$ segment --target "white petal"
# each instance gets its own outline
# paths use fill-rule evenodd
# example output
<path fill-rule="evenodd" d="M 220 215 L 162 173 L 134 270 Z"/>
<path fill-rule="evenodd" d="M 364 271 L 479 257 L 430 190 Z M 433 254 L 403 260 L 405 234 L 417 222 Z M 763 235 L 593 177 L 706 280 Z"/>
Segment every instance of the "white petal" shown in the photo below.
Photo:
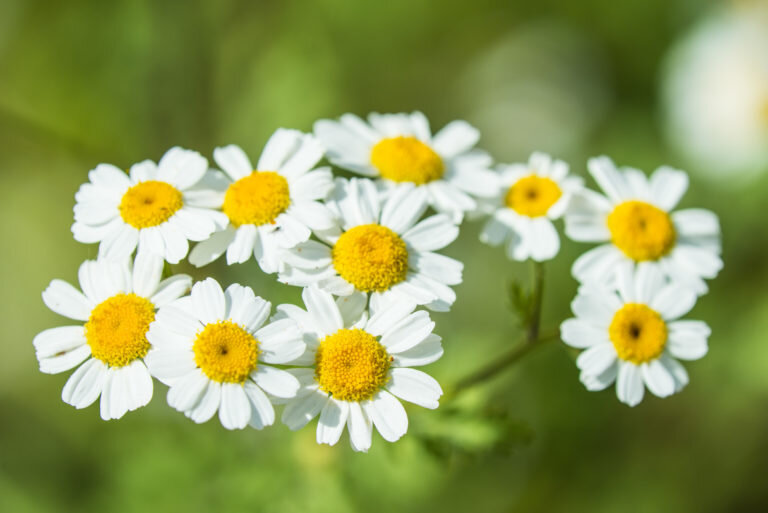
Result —
<path fill-rule="evenodd" d="M 232 228 L 222 231 L 216 232 L 208 239 L 197 244 L 192 250 L 189 255 L 189 262 L 198 267 L 209 264 L 221 256 L 227 249 L 230 244 L 235 238 L 236 230 Z"/>
<path fill-rule="evenodd" d="M 55 374 L 69 370 L 78 365 L 91 355 L 90 345 L 83 344 L 75 347 L 70 350 L 60 352 L 53 356 L 39 359 L 39 363 L 40 371 L 47 374 Z"/>
<path fill-rule="evenodd" d="M 425 373 L 411 368 L 395 368 L 390 371 L 391 379 L 386 387 L 389 392 L 404 400 L 430 409 L 434 409 L 438 407 L 438 400 L 442 394 L 442 390 L 438 382 L 433 378 Z"/>
<path fill-rule="evenodd" d="M 324 149 L 321 143 L 311 134 L 302 134 L 298 142 L 298 147 L 279 169 L 280 174 L 290 181 L 294 180 L 305 174 L 315 166 L 322 158 L 324 154 Z"/>
<path fill-rule="evenodd" d="M 369 164 L 371 147 L 380 136 L 356 116 L 349 114 L 342 116 L 342 123 L 329 120 L 318 120 L 314 125 L 314 133 L 326 148 L 328 158 L 337 165 L 345 169 L 350 169 L 347 164 L 353 164 L 353 171 L 357 171 L 358 166 Z"/>
<path fill-rule="evenodd" d="M 317 443 L 322 444 L 335 445 L 338 441 L 346 424 L 349 413 L 349 407 L 347 403 L 330 399 L 322 409 L 318 423 L 316 435 Z"/>
<path fill-rule="evenodd" d="M 142 297 L 148 298 L 157 292 L 162 275 L 164 264 L 162 257 L 148 252 L 138 253 L 134 263 L 132 279 L 132 286 L 133 292 Z"/>
<path fill-rule="evenodd" d="M 592 325 L 598 327 L 608 326 L 611 322 L 615 313 L 621 306 L 620 302 L 615 295 L 601 294 L 594 292 L 589 292 L 585 293 L 580 293 L 573 301 L 571 305 L 573 312 L 580 318 Z"/>
<path fill-rule="evenodd" d="M 435 215 L 427 218 L 417 224 L 405 232 L 402 237 L 410 246 L 420 251 L 431 251 L 438 250 L 443 248 L 455 240 L 459 233 L 459 228 L 454 224 L 449 216 L 445 215 Z"/>
<path fill-rule="evenodd" d="M 195 406 L 191 409 L 185 412 L 186 416 L 198 424 L 206 422 L 212 418 L 219 408 L 221 401 L 221 383 L 210 381 L 207 385 L 204 392 Z"/>
<path fill-rule="evenodd" d="M 703 321 L 696 321 L 686 320 L 672 322 L 668 324 L 669 331 L 667 348 L 674 357 L 685 360 L 694 360 L 704 357 L 708 351 L 708 347 L 707 340 L 711 332 L 708 326 Z"/>
<path fill-rule="evenodd" d="M 238 263 L 243 263 L 249 260 L 253 254 L 257 236 L 257 227 L 249 224 L 238 227 L 235 232 L 234 238 L 229 245 L 226 252 L 227 264 L 232 265 Z"/>
<path fill-rule="evenodd" d="M 343 326 L 348 327 L 354 325 L 359 322 L 365 313 L 365 309 L 367 305 L 367 294 L 357 292 L 348 296 L 336 298 L 336 303 L 343 320 Z"/>
<path fill-rule="evenodd" d="M 580 375 L 580 380 L 585 386 L 588 391 L 600 391 L 605 389 L 616 381 L 619 365 L 616 363 L 597 376 L 582 372 Z"/>
<path fill-rule="evenodd" d="M 79 269 L 78 276 L 81 287 L 87 298 L 97 304 L 119 293 L 131 293 L 130 272 L 126 262 L 117 263 L 104 260 L 93 261 L 88 260 L 83 262 Z"/>
<path fill-rule="evenodd" d="M 390 442 L 394 442 L 401 438 L 407 431 L 408 425 L 408 419 L 404 408 L 400 402 L 393 396 L 385 390 L 381 390 L 371 401 L 363 404 L 365 409 L 372 421 L 378 431 L 384 439 Z"/>
<path fill-rule="evenodd" d="M 667 167 L 659 167 L 653 174 L 650 179 L 650 185 L 653 202 L 662 209 L 666 211 L 670 211 L 678 204 L 688 187 L 688 177 L 685 172 Z"/>
<path fill-rule="evenodd" d="M 439 213 L 444 213 L 450 215 L 455 222 L 460 222 L 462 212 L 475 210 L 477 203 L 467 194 L 454 185 L 444 181 L 434 181 L 426 186 L 430 195 L 430 204 L 434 206 Z"/>
<path fill-rule="evenodd" d="M 673 358 L 663 353 L 659 360 L 666 369 L 675 380 L 675 392 L 682 390 L 689 382 L 689 377 L 687 372 L 683 366 Z"/>
<path fill-rule="evenodd" d="M 75 239 L 79 242 L 86 244 L 100 242 L 113 232 L 120 230 L 124 224 L 122 218 L 116 217 L 107 223 L 97 226 L 93 226 L 80 222 L 76 222 L 72 225 L 71 230 Z"/>
<path fill-rule="evenodd" d="M 313 170 L 294 180 L 290 184 L 290 193 L 291 199 L 298 203 L 305 202 L 311 200 L 325 200 L 334 187 L 332 171 L 326 167 Z"/>
<path fill-rule="evenodd" d="M 684 315 L 690 311 L 696 303 L 697 295 L 692 291 L 677 284 L 671 283 L 659 290 L 652 299 L 649 305 L 652 309 L 656 311 L 666 320 L 674 320 Z"/>
<path fill-rule="evenodd" d="M 410 367 L 427 365 L 436 361 L 443 355 L 443 350 L 440 337 L 434 334 L 430 334 L 425 340 L 408 350 L 392 355 L 394 359 L 393 364 L 398 367 Z"/>
<path fill-rule="evenodd" d="M 654 360 L 641 366 L 642 375 L 646 386 L 653 394 L 659 397 L 667 397 L 675 392 L 675 382 L 672 376 L 658 360 Z"/>
<path fill-rule="evenodd" d="M 442 128 L 433 138 L 433 146 L 435 151 L 442 156 L 446 158 L 450 158 L 471 149 L 478 142 L 480 135 L 478 130 L 465 121 L 459 120 L 451 122 Z"/>
<path fill-rule="evenodd" d="M 485 158 L 480 156 L 470 155 L 457 157 L 453 163 L 454 172 L 452 176 L 446 177 L 448 181 L 459 188 L 463 191 L 475 196 L 483 198 L 493 198 L 499 193 L 500 185 L 499 177 L 497 173 L 486 168 L 490 163 L 490 157 Z"/>
<path fill-rule="evenodd" d="M 226 226 L 228 222 L 228 218 L 224 215 L 218 212 L 186 206 L 180 210 L 169 220 L 183 235 L 187 239 L 191 241 L 203 241 L 208 239 L 217 229 L 219 224 Z M 219 217 L 219 222 L 214 221 Z"/>
<path fill-rule="evenodd" d="M 199 369 L 196 369 L 181 378 L 170 387 L 167 397 L 168 404 L 179 411 L 185 412 L 191 409 L 198 403 L 204 392 L 209 380 Z"/>
<path fill-rule="evenodd" d="M 295 397 L 299 389 L 299 382 L 293 375 L 285 371 L 266 365 L 259 365 L 256 371 L 251 373 L 251 377 L 265 392 L 276 397 L 283 398 L 290 398 Z"/>
<path fill-rule="evenodd" d="M 217 281 L 212 278 L 207 279 L 194 285 L 191 292 L 191 298 L 196 316 L 203 324 L 211 324 L 225 319 L 225 307 L 226 301 L 224 293 Z"/>
<path fill-rule="evenodd" d="M 600 375 L 612 365 L 616 362 L 616 351 L 611 343 L 600 343 L 592 346 L 581 353 L 577 359 L 576 363 L 578 368 L 586 374 L 595 375 Z"/>
<path fill-rule="evenodd" d="M 175 185 L 178 189 L 183 190 L 196 184 L 203 176 L 208 168 L 208 163 L 207 159 L 195 151 L 185 149 L 178 147 L 173 147 L 166 152 L 158 163 L 158 179 Z"/>
<path fill-rule="evenodd" d="M 261 343 L 260 349 L 262 352 L 259 359 L 265 362 L 273 364 L 285 364 L 291 362 L 303 354 L 306 348 L 303 340 L 302 333 L 299 329 L 297 323 L 292 319 L 286 318 L 284 319 L 275 320 L 255 333 L 255 336 Z"/>
<path fill-rule="evenodd" d="M 213 152 L 214 159 L 219 166 L 233 181 L 237 181 L 251 174 L 255 170 L 246 154 L 238 145 L 226 145 L 228 146 L 215 148 Z"/>
<path fill-rule="evenodd" d="M 283 412 L 281 420 L 287 427 L 293 431 L 297 430 L 303 427 L 313 419 L 323 408 L 330 399 L 324 394 L 318 391 L 314 391 L 307 394 L 301 395 L 294 400 L 287 404 Z"/>
<path fill-rule="evenodd" d="M 410 349 L 427 338 L 433 331 L 435 324 L 426 311 L 420 310 L 409 315 L 386 331 L 381 338 L 381 344 L 391 353 L 396 353 Z"/>
<path fill-rule="evenodd" d="M 251 417 L 251 406 L 243 385 L 236 383 L 223 383 L 221 386 L 221 401 L 219 407 L 219 418 L 223 427 L 230 430 L 239 429 L 243 429 L 248 423 Z"/>
<path fill-rule="evenodd" d="M 403 184 L 396 187 L 389 196 L 387 200 L 382 207 L 380 223 L 397 233 L 402 233 L 411 228 L 422 215 L 427 207 L 427 190 L 423 187 L 414 187 L 410 184 Z"/>
<path fill-rule="evenodd" d="M 276 223 L 279 229 L 275 231 L 276 241 L 281 248 L 293 248 L 298 244 L 307 241 L 311 235 L 311 230 L 302 222 L 287 212 L 278 216 Z"/>
<path fill-rule="evenodd" d="M 158 308 L 166 305 L 179 298 L 188 292 L 192 284 L 192 279 L 190 276 L 181 274 L 172 276 L 160 282 L 150 300 Z"/>
<path fill-rule="evenodd" d="M 449 285 L 456 285 L 462 282 L 462 278 L 463 264 L 455 259 L 435 253 L 427 252 L 411 252 L 409 256 L 409 267 L 416 270 L 420 273 L 433 279 L 441 283 Z"/>
<path fill-rule="evenodd" d="M 171 331 L 190 338 L 194 337 L 197 331 L 202 329 L 203 327 L 193 313 L 191 303 L 188 308 L 181 308 L 177 305 L 180 300 L 178 300 L 162 308 L 157 312 L 155 323 L 160 324 Z M 152 325 L 149 332 L 152 333 Z"/>
<path fill-rule="evenodd" d="M 640 403 L 644 395 L 644 387 L 641 372 L 639 367 L 629 362 L 620 362 L 616 384 L 616 390 L 617 396 L 620 401 L 633 407 Z"/>
<path fill-rule="evenodd" d="M 107 367 L 99 360 L 92 358 L 79 367 L 70 377 L 64 387 L 62 393 L 62 400 L 66 403 L 80 409 L 87 407 L 97 400 L 102 391 L 106 375 Z"/>
<path fill-rule="evenodd" d="M 165 243 L 159 225 L 139 230 L 139 241 L 138 245 L 140 253 L 146 253 L 155 254 L 163 257 L 165 253 Z"/>
<path fill-rule="evenodd" d="M 686 209 L 675 212 L 671 215 L 676 231 L 680 236 L 687 237 L 715 237 L 720 235 L 720 227 L 717 215 L 708 210 L 700 209 Z"/>
<path fill-rule="evenodd" d="M 617 170 L 615 164 L 607 157 L 601 157 L 593 158 L 588 161 L 588 167 L 591 174 L 601 188 L 614 203 L 619 203 L 634 196 L 622 173 Z"/>
<path fill-rule="evenodd" d="M 225 291 L 227 310 L 225 317 L 245 327 L 247 331 L 253 332 L 260 328 L 269 315 L 271 308 L 271 303 L 260 297 L 256 296 L 251 288 L 237 284 L 232 284 Z"/>
<path fill-rule="evenodd" d="M 512 229 L 506 224 L 498 220 L 495 215 L 488 219 L 481 232 L 479 237 L 481 242 L 494 246 L 498 246 L 504 243 L 510 235 Z"/>
<path fill-rule="evenodd" d="M 274 408 L 265 393 L 254 383 L 250 381 L 245 381 L 244 388 L 252 407 L 251 417 L 248 423 L 251 427 L 259 430 L 266 426 L 270 426 L 274 423 L 275 415 Z"/>
<path fill-rule="evenodd" d="M 186 351 L 175 348 L 156 347 L 149 351 L 144 360 L 149 370 L 150 374 L 166 384 L 175 384 L 175 381 L 188 375 L 196 369 L 195 359 L 191 347 Z M 150 333 L 154 333 L 157 329 L 154 327 L 150 329 Z"/>
<path fill-rule="evenodd" d="M 393 298 L 382 298 L 377 294 L 373 294 L 371 301 L 371 316 L 366 326 L 366 331 L 375 336 L 378 336 L 393 328 L 412 313 L 416 307 L 415 303 L 401 300 L 390 300 Z"/>
<path fill-rule="evenodd" d="M 115 261 L 119 261 L 128 258 L 135 249 L 138 243 L 139 235 L 139 231 L 131 226 L 123 223 L 118 229 L 111 232 L 101 241 L 99 248 L 99 258 L 104 258 Z"/>
<path fill-rule="evenodd" d="M 593 249 L 581 255 L 574 263 L 572 269 L 573 276 L 582 283 L 589 282 L 604 282 L 611 278 L 616 266 L 625 259 L 620 251 L 611 244 L 606 244 Z"/>
<path fill-rule="evenodd" d="M 362 452 L 367 452 L 370 448 L 372 441 L 372 423 L 367 413 L 363 411 L 360 403 L 354 402 L 349 402 L 349 414 L 347 423 L 349 431 L 351 444 L 354 450 Z"/>
<path fill-rule="evenodd" d="M 319 335 L 328 335 L 334 333 L 343 327 L 343 319 L 339 310 L 330 294 L 313 286 L 305 288 L 302 294 L 303 301 L 314 321 L 314 323 L 320 331 Z"/>
<path fill-rule="evenodd" d="M 280 128 L 276 130 L 267 142 L 259 159 L 257 166 L 258 171 L 279 171 L 287 159 L 298 149 L 303 134 L 299 131 Z"/>
<path fill-rule="evenodd" d="M 132 185 L 128 175 L 120 169 L 110 164 L 99 164 L 96 168 L 89 172 L 89 179 L 91 183 L 110 189 L 123 191 Z"/>
<path fill-rule="evenodd" d="M 170 264 L 175 264 L 181 261 L 187 254 L 189 249 L 189 245 L 187 240 L 179 228 L 170 223 L 166 223 L 159 225 L 160 232 L 162 236 L 165 247 L 165 258 Z"/>
<path fill-rule="evenodd" d="M 53 328 L 45 330 L 34 337 L 33 344 L 36 350 L 36 354 L 38 359 L 53 357 L 62 352 L 68 352 L 86 343 L 84 326 L 66 326 Z"/>
<path fill-rule="evenodd" d="M 551 221 L 544 217 L 532 219 L 532 224 L 528 242 L 530 244 L 531 258 L 536 261 L 543 261 L 551 259 L 557 254 L 560 248 L 560 244 L 559 237 Z"/>
<path fill-rule="evenodd" d="M 561 325 L 561 336 L 563 341 L 571 347 L 580 348 L 587 348 L 599 344 L 609 342 L 607 330 L 600 329 L 582 319 L 572 318 L 564 321 Z"/>
<path fill-rule="evenodd" d="M 336 220 L 332 212 L 325 206 L 315 201 L 308 201 L 304 200 L 294 204 L 289 208 L 288 213 L 299 221 L 313 230 L 318 231 L 333 229 L 336 225 Z"/>
<path fill-rule="evenodd" d="M 603 242 L 611 239 L 611 235 L 606 223 L 605 215 L 601 214 L 573 214 L 565 216 L 565 233 L 571 240 L 582 242 Z"/>
<path fill-rule="evenodd" d="M 268 274 L 278 272 L 283 268 L 279 259 L 281 249 L 277 246 L 273 231 L 269 228 L 263 227 L 259 227 L 258 234 L 254 246 L 254 255 L 262 271 Z"/>

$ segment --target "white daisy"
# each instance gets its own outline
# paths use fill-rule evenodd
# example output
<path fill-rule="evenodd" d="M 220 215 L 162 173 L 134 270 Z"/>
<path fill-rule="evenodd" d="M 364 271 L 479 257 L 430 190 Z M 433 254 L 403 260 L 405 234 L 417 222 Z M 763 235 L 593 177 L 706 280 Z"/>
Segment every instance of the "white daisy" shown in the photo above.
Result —
<path fill-rule="evenodd" d="M 364 296 L 357 294 L 334 301 L 332 295 L 311 286 L 302 292 L 307 311 L 293 305 L 280 305 L 277 310 L 283 315 L 296 321 L 304 332 L 308 351 L 293 363 L 311 367 L 288 370 L 301 382 L 301 388 L 295 399 L 289 402 L 282 415 L 282 421 L 292 430 L 300 429 L 318 415 L 317 443 L 336 444 L 347 425 L 351 444 L 356 451 L 368 451 L 372 442 L 372 430 L 374 426 L 385 440 L 393 443 L 406 433 L 408 425 L 407 413 L 398 398 L 431 409 L 437 408 L 442 391 L 437 381 L 425 373 L 410 367 L 426 365 L 439 359 L 443 353 L 440 337 L 432 333 L 434 325 L 426 311 L 414 311 L 415 305 L 407 301 L 372 301 L 369 319 Z"/>
<path fill-rule="evenodd" d="M 720 256 L 720 230 L 717 216 L 710 211 L 701 209 L 687 209 L 669 213 L 678 203 L 688 187 L 688 177 L 684 172 L 666 167 L 659 167 L 649 179 L 640 170 L 629 168 L 617 169 L 608 157 L 600 157 L 589 160 L 589 171 L 608 197 L 586 189 L 575 195 L 566 214 L 566 235 L 576 241 L 605 243 L 585 253 L 574 262 L 572 273 L 581 283 L 604 282 L 614 279 L 620 267 L 645 262 L 658 266 L 666 277 L 680 281 L 700 295 L 708 289 L 703 279 L 713 279 L 723 266 Z"/>
<path fill-rule="evenodd" d="M 206 265 L 226 252 L 227 264 L 244 263 L 254 254 L 263 271 L 269 273 L 278 271 L 280 264 L 278 257 L 279 248 L 289 248 L 308 239 L 312 230 L 324 230 L 333 227 L 333 216 L 318 200 L 323 200 L 334 186 L 330 168 L 312 169 L 323 156 L 322 146 L 310 135 L 294 130 L 279 129 L 269 138 L 255 169 L 248 157 L 240 147 L 233 145 L 214 149 L 214 159 L 227 175 L 219 204 L 228 218 L 228 226 L 194 248 L 190 255 L 190 262 L 197 266 Z"/>
<path fill-rule="evenodd" d="M 378 183 L 387 190 L 400 184 L 410 183 L 427 190 L 428 203 L 439 212 L 451 215 L 456 222 L 460 222 L 464 213 L 474 211 L 477 207 L 476 198 L 493 197 L 497 189 L 495 173 L 489 169 L 492 159 L 487 153 L 473 149 L 480 137 L 479 131 L 464 121 L 453 121 L 432 137 L 428 120 L 420 111 L 409 114 L 369 114 L 367 123 L 353 114 L 344 114 L 338 121 L 320 120 L 315 123 L 314 132 L 326 148 L 329 160 L 337 166 L 366 176 L 379 178 Z"/>
<path fill-rule="evenodd" d="M 581 372 L 580 378 L 589 391 L 603 390 L 615 381 L 618 400 L 634 407 L 642 400 L 645 386 L 657 397 L 665 397 L 681 390 L 689 381 L 687 372 L 677 359 L 695 360 L 705 356 L 710 328 L 702 321 L 678 320 L 694 306 L 697 297 L 694 292 L 675 283 L 666 283 L 657 266 L 642 262 L 636 269 L 623 267 L 614 289 L 587 286 L 582 288 L 571 306 L 576 318 L 566 320 L 561 327 L 562 339 L 570 346 L 585 350 L 579 356 L 576 362 Z"/>
<path fill-rule="evenodd" d="M 501 167 L 500 185 L 495 201 L 491 206 L 491 217 L 485 225 L 480 235 L 481 241 L 494 246 L 506 244 L 507 255 L 513 260 L 525 260 L 529 258 L 538 261 L 550 260 L 558 253 L 560 246 L 559 236 L 552 222 L 563 215 L 572 195 L 582 188 L 582 180 L 578 177 L 568 176 L 568 164 L 559 160 L 552 160 L 550 156 L 540 153 L 533 153 L 530 158 L 528 164 L 518 164 Z"/>
<path fill-rule="evenodd" d="M 447 215 L 434 215 L 417 223 L 427 206 L 425 189 L 408 185 L 400 186 L 382 205 L 374 183 L 367 179 L 337 180 L 336 186 L 327 205 L 338 217 L 341 224 L 332 230 L 316 233 L 321 242 L 311 240 L 283 253 L 285 268 L 280 275 L 280 281 L 293 285 L 306 286 L 313 284 L 336 295 L 347 296 L 357 291 L 406 299 L 438 311 L 447 311 L 456 299 L 455 293 L 448 285 L 458 285 L 462 279 L 463 263 L 434 252 L 450 244 L 458 236 L 458 228 Z"/>
<path fill-rule="evenodd" d="M 206 240 L 219 226 L 226 224 L 226 216 L 212 209 L 211 194 L 204 185 L 208 161 L 197 152 L 175 147 L 167 151 L 157 164 L 149 160 L 132 165 L 129 175 L 111 164 L 101 164 L 89 173 L 90 182 L 82 185 L 77 193 L 72 231 L 76 240 L 85 243 L 100 243 L 98 256 L 113 259 L 127 258 L 137 248 L 161 255 L 170 263 L 177 263 L 187 255 L 189 247 L 188 241 Z"/>
<path fill-rule="evenodd" d="M 54 279 L 43 293 L 43 300 L 50 309 L 63 316 L 80 321 L 85 321 L 85 325 L 66 326 L 45 330 L 35 337 L 34 344 L 42 372 L 56 374 L 80 366 L 69 378 L 62 392 L 62 400 L 79 409 L 90 405 L 100 397 L 101 417 L 106 420 L 120 418 L 126 413 L 147 404 L 152 397 L 153 383 L 143 359 L 151 347 L 146 335 L 156 315 L 154 311 L 188 292 L 192 279 L 185 275 L 176 275 L 161 281 L 164 262 L 160 256 L 147 253 L 139 253 L 133 266 L 104 260 L 86 261 L 79 268 L 79 279 L 82 293 L 64 281 Z"/>
<path fill-rule="evenodd" d="M 151 374 L 170 387 L 167 398 L 170 405 L 197 423 L 206 422 L 218 411 L 220 421 L 226 429 L 243 429 L 247 424 L 259 430 L 273 423 L 275 414 L 271 398 L 292 398 L 300 386 L 294 376 L 269 364 L 282 364 L 294 359 L 305 351 L 302 335 L 294 321 L 283 319 L 264 325 L 272 307 L 270 303 L 255 295 L 249 287 L 233 284 L 225 292 L 213 278 L 194 284 L 190 296 L 183 297 L 160 309 L 148 335 L 153 347 L 145 359 Z"/>

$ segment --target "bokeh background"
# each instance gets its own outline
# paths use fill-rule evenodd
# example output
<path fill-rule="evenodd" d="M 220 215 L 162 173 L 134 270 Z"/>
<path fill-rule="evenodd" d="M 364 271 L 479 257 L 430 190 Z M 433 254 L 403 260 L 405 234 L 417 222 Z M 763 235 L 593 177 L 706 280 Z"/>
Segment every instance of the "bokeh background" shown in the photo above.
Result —
<path fill-rule="evenodd" d="M 356 2 L 340 1 L 67 1 L 4 0 L 0 5 L 0 317 L 0 512 L 278 511 L 283 512 L 426 511 L 748 512 L 768 509 L 768 249 L 765 208 L 768 197 L 768 45 L 759 1 L 647 0 L 643 2 L 482 0 Z M 31 341 L 38 331 L 68 322 L 45 309 L 39 295 L 53 277 L 74 281 L 81 260 L 96 257 L 96 247 L 77 244 L 70 234 L 74 193 L 96 163 L 109 162 L 124 168 L 179 144 L 210 156 L 215 146 L 236 142 L 254 156 L 277 126 L 311 130 L 313 120 L 345 113 L 396 112 L 424 110 L 436 129 L 455 118 L 467 119 L 482 131 L 481 145 L 503 163 L 524 160 L 533 149 L 547 151 L 570 162 L 575 173 L 586 176 L 586 158 L 600 153 L 647 171 L 666 163 L 691 172 L 691 188 L 681 205 L 711 208 L 722 218 L 725 268 L 689 317 L 707 320 L 713 330 L 708 357 L 687 365 L 692 382 L 681 394 L 662 400 L 649 396 L 635 409 L 619 403 L 612 390 L 589 394 L 579 382 L 572 356 L 561 343 L 546 344 L 504 374 L 435 412 L 409 406 L 410 431 L 398 444 L 388 444 L 376 435 L 369 455 L 352 453 L 345 435 L 338 447 L 316 446 L 313 426 L 293 434 L 280 424 L 264 431 L 226 432 L 215 419 L 199 427 L 165 405 L 165 387 L 157 383 L 152 404 L 117 421 L 101 422 L 97 405 L 79 412 L 59 400 L 67 375 L 40 374 Z M 445 252 L 465 262 L 465 278 L 452 314 L 434 314 L 447 353 L 428 370 L 446 386 L 510 348 L 521 334 L 508 308 L 507 283 L 528 278 L 529 268 L 478 242 L 478 223 L 464 223 L 460 239 Z M 543 325 L 554 328 L 566 317 L 576 288 L 569 266 L 587 246 L 565 241 L 560 255 L 548 266 Z M 250 285 L 274 303 L 298 301 L 299 290 L 278 284 L 253 262 L 229 268 L 220 262 L 198 271 L 182 264 L 173 270 Z M 735 92 L 685 74 L 687 58 L 711 77 L 728 76 Z M 752 37 L 727 46 L 745 30 L 723 30 L 734 17 L 750 22 Z M 686 130 L 713 126 L 704 145 L 685 145 Z M 732 125 L 714 116 L 710 101 L 727 114 L 742 109 Z M 702 101 L 679 116 L 674 109 L 695 97 Z M 697 147 L 719 152 L 723 163 L 695 151 Z M 707 56 L 708 46 L 722 49 L 718 58 Z M 746 66 L 718 67 L 744 59 Z"/>

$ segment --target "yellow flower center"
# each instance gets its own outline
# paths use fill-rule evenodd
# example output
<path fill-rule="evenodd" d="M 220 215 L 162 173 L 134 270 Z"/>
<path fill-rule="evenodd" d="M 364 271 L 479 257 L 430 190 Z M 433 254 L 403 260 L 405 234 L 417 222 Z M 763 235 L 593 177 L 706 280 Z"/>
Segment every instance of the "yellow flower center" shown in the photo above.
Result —
<path fill-rule="evenodd" d="M 315 380 L 319 383 L 321 390 L 342 401 L 364 401 L 372 398 L 388 381 L 388 372 L 392 359 L 374 336 L 360 329 L 341 329 L 335 333 L 324 338 L 317 349 L 316 357 Z"/>
<path fill-rule="evenodd" d="M 256 369 L 260 351 L 258 341 L 242 327 L 230 321 L 220 321 L 212 324 L 207 324 L 202 331 L 198 333 L 193 346 L 196 364 L 211 380 L 223 383 L 244 383 L 252 371 Z"/>
<path fill-rule="evenodd" d="M 615 314 L 609 328 L 609 337 L 615 348 L 619 358 L 637 364 L 641 364 L 658 358 L 662 353 L 665 347 L 667 339 L 667 325 L 658 313 L 644 304 L 632 303 L 627 303 L 619 310 Z"/>
<path fill-rule="evenodd" d="M 257 226 L 275 222 L 276 218 L 290 206 L 290 193 L 288 183 L 285 178 L 275 172 L 269 171 L 255 171 L 249 175 L 231 184 L 227 189 L 222 209 L 234 226 L 252 224 Z"/>
<path fill-rule="evenodd" d="M 89 319 L 85 325 L 85 337 L 91 349 L 92 356 L 112 367 L 121 367 L 129 364 L 138 358 L 143 358 L 151 347 L 146 337 L 150 325 L 155 319 L 154 305 L 148 299 L 132 294 L 124 294 L 120 293 L 107 299 L 96 306 L 91 312 Z"/>
<path fill-rule="evenodd" d="M 507 207 L 514 210 L 521 215 L 531 217 L 538 217 L 546 215 L 551 206 L 555 204 L 562 195 L 562 192 L 558 184 L 550 178 L 540 177 L 536 175 L 530 175 L 519 180 L 509 188 L 505 198 L 505 203 Z"/>
<path fill-rule="evenodd" d="M 146 228 L 159 225 L 165 222 L 183 206 L 182 193 L 171 185 L 165 182 L 152 180 L 139 183 L 131 187 L 124 193 L 119 206 L 120 215 L 126 223 L 138 229 Z"/>
<path fill-rule="evenodd" d="M 383 139 L 376 144 L 371 151 L 371 162 L 379 171 L 382 177 L 397 182 L 411 182 L 418 185 L 422 185 L 442 177 L 444 172 L 444 164 L 440 156 L 426 144 L 413 136 L 399 136 L 397 137 Z"/>
<path fill-rule="evenodd" d="M 376 224 L 355 226 L 342 234 L 337 241 L 332 250 L 332 259 L 334 268 L 344 280 L 352 284 L 360 291 L 368 292 L 388 290 L 392 286 L 405 280 L 408 267 L 408 253 L 405 242 L 389 228 Z"/>
<path fill-rule="evenodd" d="M 607 223 L 613 244 L 617 247 L 627 256 L 636 261 L 656 260 L 665 255 L 673 248 L 676 240 L 676 233 L 669 215 L 662 210 L 648 203 L 633 200 L 618 204 L 607 217 Z"/>

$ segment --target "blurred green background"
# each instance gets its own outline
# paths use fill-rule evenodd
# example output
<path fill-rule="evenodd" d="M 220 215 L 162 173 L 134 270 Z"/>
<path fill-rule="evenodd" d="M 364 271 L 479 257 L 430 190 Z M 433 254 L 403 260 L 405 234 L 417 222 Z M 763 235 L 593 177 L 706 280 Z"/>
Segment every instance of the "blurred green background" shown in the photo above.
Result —
<path fill-rule="evenodd" d="M 52 1 L 4 0 L 0 5 L 0 314 L 3 324 L 0 370 L 0 511 L 167 512 L 249 511 L 314 512 L 393 511 L 744 512 L 768 509 L 768 267 L 765 217 L 768 183 L 764 173 L 747 185 L 702 178 L 666 142 L 659 99 L 661 73 L 668 49 L 716 3 L 696 0 L 466 1 L 415 2 L 277 1 Z M 467 119 L 482 131 L 481 145 L 503 163 L 524 160 L 532 150 L 548 151 L 570 162 L 575 173 L 584 175 L 587 157 L 605 153 L 621 163 L 651 170 L 664 162 L 692 172 L 691 188 L 682 205 L 715 209 L 723 225 L 725 268 L 689 317 L 706 320 L 713 328 L 708 357 L 686 365 L 692 382 L 681 394 L 662 400 L 649 396 L 633 410 L 618 402 L 612 390 L 589 394 L 579 382 L 572 356 L 560 342 L 543 346 L 508 372 L 466 395 L 453 411 L 408 408 L 411 424 L 407 437 L 391 445 L 376 435 L 369 455 L 353 453 L 346 437 L 334 448 L 314 444 L 314 424 L 295 434 L 278 425 L 264 431 L 228 432 L 215 420 L 199 427 L 165 405 L 165 387 L 157 383 L 152 404 L 117 421 L 101 422 L 97 405 L 79 412 L 59 400 L 68 374 L 49 376 L 38 372 L 31 339 L 41 330 L 68 322 L 45 309 L 39 295 L 53 277 L 75 282 L 80 261 L 97 256 L 97 247 L 78 244 L 71 238 L 73 195 L 94 165 L 106 161 L 124 168 L 178 144 L 210 156 L 215 146 L 236 142 L 254 157 L 277 126 L 310 130 L 314 120 L 344 113 L 424 111 L 436 129 L 454 118 Z M 479 223 L 464 223 L 460 239 L 445 252 L 465 262 L 465 278 L 452 314 L 434 314 L 447 353 L 428 369 L 446 387 L 511 346 L 520 334 L 507 307 L 506 282 L 527 278 L 529 268 L 478 242 Z M 576 285 L 569 272 L 572 261 L 588 247 L 564 240 L 562 253 L 549 266 L 543 325 L 554 328 L 567 316 Z M 220 262 L 199 271 L 180 264 L 175 270 L 249 285 L 274 304 L 298 300 L 300 290 L 277 284 L 252 262 L 229 268 Z"/>

